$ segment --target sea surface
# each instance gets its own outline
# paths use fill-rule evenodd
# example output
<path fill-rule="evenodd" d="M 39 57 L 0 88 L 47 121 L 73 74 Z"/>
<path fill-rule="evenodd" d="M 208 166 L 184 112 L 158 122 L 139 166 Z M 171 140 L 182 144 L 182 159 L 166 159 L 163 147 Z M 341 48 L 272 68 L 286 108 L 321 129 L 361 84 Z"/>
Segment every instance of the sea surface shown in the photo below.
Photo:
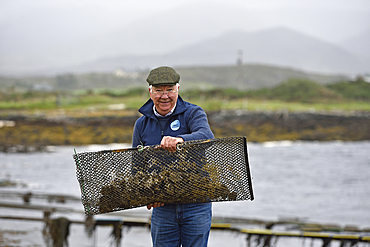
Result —
<path fill-rule="evenodd" d="M 350 225 L 356 226 L 362 229 L 370 227 L 370 141 L 352 142 L 299 142 L 281 141 L 283 142 L 248 143 L 248 153 L 255 199 L 251 201 L 229 202 L 219 202 L 213 203 L 213 216 L 218 217 L 229 217 L 277 221 L 283 219 L 297 219 L 302 221 L 323 224 L 335 224 L 343 227 Z M 53 147 L 51 152 L 19 153 L 0 153 L 0 180 L 9 180 L 17 183 L 16 187 L 0 187 L 0 203 L 15 203 L 22 204 L 22 199 L 14 197 L 9 197 L 9 192 L 24 192 L 73 195 L 79 198 L 81 192 L 76 177 L 76 166 L 72 157 L 75 148 L 78 152 L 125 148 L 130 144 L 111 144 L 109 145 L 69 146 Z M 42 235 L 43 223 L 39 222 L 0 219 L 0 231 L 17 230 L 23 230 L 27 232 L 22 236 L 7 235 L 7 238 L 22 238 L 20 246 L 46 246 Z M 97 227 L 96 232 L 92 238 L 87 236 L 82 225 L 72 224 L 68 238 L 69 246 L 111 246 L 110 227 Z M 224 246 L 246 246 L 246 236 L 242 234 L 217 230 L 212 230 L 209 241 L 209 246 L 219 247 Z M 124 229 L 121 246 L 151 246 L 150 232 L 146 227 L 134 227 L 129 229 Z M 0 216 L 18 216 L 42 218 L 43 214 L 39 211 L 0 207 Z M 321 246 L 322 242 L 313 242 L 306 240 L 278 239 L 275 246 L 310 246 Z M 73 213 L 54 213 L 53 217 L 62 216 L 76 220 L 84 220 L 83 214 Z M 146 208 L 125 210 L 125 213 L 149 217 L 150 213 Z M 82 211 L 83 207 L 81 203 L 77 201 L 64 205 Z M 61 206 L 55 202 L 37 202 L 33 203 L 55 206 Z M 101 215 L 97 217 L 103 218 L 108 216 Z"/>

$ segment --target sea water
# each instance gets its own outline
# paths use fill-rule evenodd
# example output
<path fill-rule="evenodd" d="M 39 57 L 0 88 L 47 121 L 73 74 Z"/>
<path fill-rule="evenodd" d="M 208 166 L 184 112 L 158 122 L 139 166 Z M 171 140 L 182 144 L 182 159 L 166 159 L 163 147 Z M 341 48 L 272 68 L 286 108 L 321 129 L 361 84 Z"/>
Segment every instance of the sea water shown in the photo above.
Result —
<path fill-rule="evenodd" d="M 370 228 L 370 141 L 352 142 L 284 142 L 248 143 L 248 154 L 251 172 L 253 178 L 252 183 L 255 197 L 254 201 L 227 202 L 219 202 L 213 203 L 213 217 L 228 217 L 276 221 L 282 219 L 297 219 L 302 221 L 323 224 L 335 224 L 341 226 L 352 225 L 362 228 Z M 73 195 L 80 198 L 80 189 L 76 176 L 76 167 L 73 159 L 74 149 L 78 152 L 125 148 L 130 144 L 113 144 L 109 145 L 69 146 L 54 147 L 52 152 L 18 153 L 0 153 L 0 180 L 6 179 L 17 183 L 16 187 L 0 187 L 0 194 L 6 192 L 26 192 Z M 85 232 L 83 225 L 72 224 L 68 238 L 69 246 L 109 246 L 112 240 L 110 236 L 111 228 L 107 227 L 98 227 L 93 238 L 89 238 Z M 0 230 L 23 230 L 27 231 L 22 240 L 24 245 L 45 246 L 41 233 L 44 223 L 0 219 Z M 209 246 L 246 246 L 246 236 L 242 234 L 216 230 L 212 230 L 210 235 Z M 151 246 L 150 231 L 142 226 L 123 230 L 122 246 Z M 0 207 L 0 216 L 13 216 L 36 217 L 42 218 L 42 212 Z M 135 214 L 149 217 L 151 212 L 144 208 L 125 210 L 129 214 Z M 297 245 L 290 240 L 283 240 L 277 241 L 276 246 L 292 246 Z M 84 220 L 83 215 L 63 213 L 59 215 L 69 218 Z M 8 198 L 2 194 L 0 202 L 14 202 L 22 204 L 20 199 Z M 65 206 L 83 210 L 82 203 L 76 202 Z M 52 217 L 57 217 L 59 213 L 55 213 Z M 104 214 L 98 217 L 104 218 Z M 53 206 L 60 206 L 54 203 Z"/>

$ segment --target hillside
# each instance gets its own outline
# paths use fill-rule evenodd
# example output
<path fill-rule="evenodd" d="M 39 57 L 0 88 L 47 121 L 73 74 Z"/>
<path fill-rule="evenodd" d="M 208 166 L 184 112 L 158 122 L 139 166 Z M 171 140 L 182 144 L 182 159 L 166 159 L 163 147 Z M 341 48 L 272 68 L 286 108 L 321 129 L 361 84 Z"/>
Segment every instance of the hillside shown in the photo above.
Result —
<path fill-rule="evenodd" d="M 248 89 L 268 88 L 273 87 L 290 78 L 300 78 L 313 80 L 323 85 L 348 79 L 344 76 L 340 75 L 329 75 L 314 73 L 308 73 L 303 71 L 287 68 L 263 65 L 255 64 L 244 64 L 246 65 L 234 66 L 220 66 L 198 67 L 179 67 L 177 69 L 181 76 L 181 82 L 186 85 L 188 83 L 204 83 L 215 87 L 226 88 L 235 88 L 243 90 Z"/>
<path fill-rule="evenodd" d="M 328 84 L 349 79 L 342 75 L 330 75 L 305 72 L 288 68 L 255 64 L 243 64 L 245 65 L 215 66 L 175 67 L 181 76 L 180 83 L 183 89 L 190 88 L 213 88 L 217 87 L 224 88 L 251 89 L 255 89 L 275 86 L 288 79 L 295 78 L 309 79 L 321 84 Z M 23 78 L 9 77 L 0 77 L 0 85 L 3 91 L 11 88 L 22 88 L 28 90 L 57 90 L 92 89 L 96 88 L 115 89 L 126 89 L 134 87 L 147 87 L 145 80 L 150 70 L 148 69 L 133 73 L 121 70 L 113 71 L 113 73 L 98 73 L 76 74 L 61 74 L 57 76 L 43 77 L 27 77 Z"/>

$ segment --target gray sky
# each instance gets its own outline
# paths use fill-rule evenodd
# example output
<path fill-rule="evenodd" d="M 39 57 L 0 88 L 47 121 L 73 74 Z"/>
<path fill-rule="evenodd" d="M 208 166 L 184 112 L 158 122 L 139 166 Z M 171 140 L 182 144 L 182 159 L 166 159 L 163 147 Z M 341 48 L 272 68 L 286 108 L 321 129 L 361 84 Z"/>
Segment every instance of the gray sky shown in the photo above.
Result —
<path fill-rule="evenodd" d="M 67 32 L 75 38 L 79 36 L 88 35 L 115 29 L 145 17 L 178 7 L 195 3 L 200 1 L 178 0 L 107 0 L 103 1 L 97 0 L 0 0 L 0 27 L 11 25 L 18 36 L 27 35 L 27 31 L 38 28 L 42 29 L 46 32 L 50 32 L 56 29 Z M 329 41 L 338 41 L 361 32 L 370 27 L 370 16 L 366 24 L 362 21 L 365 15 L 370 15 L 370 0 L 362 0 L 274 0 L 202 0 L 211 4 L 218 2 L 243 7 L 248 10 L 252 10 L 262 14 L 264 19 L 260 26 L 265 27 L 280 25 L 288 26 L 316 36 L 324 38 Z M 80 30 L 75 34 L 73 30 Z"/>
<path fill-rule="evenodd" d="M 195 42 L 219 35 L 228 30 L 235 29 L 247 31 L 253 31 L 280 26 L 287 27 L 331 43 L 340 43 L 344 40 L 370 29 L 370 0 L 224 0 L 122 0 L 0 0 L 0 65 L 5 69 L 5 65 L 35 62 L 35 55 L 48 54 L 48 58 L 43 59 L 43 63 L 66 63 L 72 61 L 78 63 L 84 57 L 85 61 L 112 54 L 116 54 L 117 44 L 111 50 L 104 53 L 99 45 L 108 47 L 109 43 L 100 42 L 99 37 L 108 37 L 113 41 L 115 32 L 120 33 L 120 39 L 129 42 L 129 38 L 122 36 L 126 32 L 131 40 L 121 52 L 139 52 L 164 51 L 165 48 L 172 49 L 178 48 L 190 42 Z M 162 46 L 150 42 L 151 29 L 148 25 L 162 25 L 166 22 L 174 22 L 169 25 L 161 28 L 172 28 L 178 25 L 181 29 L 180 34 L 184 33 L 184 37 L 165 45 L 166 37 L 164 37 Z M 83 47 L 87 40 L 96 41 L 97 44 L 92 44 L 83 51 Z M 171 16 L 170 20 L 165 20 L 166 16 Z M 167 35 L 171 36 L 171 29 Z M 68 50 L 72 54 L 65 54 Z"/>

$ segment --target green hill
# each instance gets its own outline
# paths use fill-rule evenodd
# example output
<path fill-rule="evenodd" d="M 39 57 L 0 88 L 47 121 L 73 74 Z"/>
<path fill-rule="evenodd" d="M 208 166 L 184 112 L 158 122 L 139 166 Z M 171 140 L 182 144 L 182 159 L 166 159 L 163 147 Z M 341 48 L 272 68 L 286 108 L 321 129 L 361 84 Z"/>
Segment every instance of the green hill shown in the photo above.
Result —
<path fill-rule="evenodd" d="M 329 75 L 310 73 L 286 68 L 254 64 L 244 64 L 246 65 L 199 67 L 181 67 L 175 68 L 181 76 L 180 84 L 182 88 L 186 89 L 193 88 L 203 89 L 216 88 L 235 88 L 240 90 L 266 88 L 270 88 L 278 85 L 284 81 L 293 78 L 308 79 L 324 85 L 349 79 L 342 75 Z M 139 71 L 126 71 L 118 70 L 108 73 L 71 74 L 71 73 L 62 74 L 52 77 L 0 77 L 0 82 L 1 90 L 17 89 L 42 91 L 65 90 L 88 89 L 95 89 L 99 88 L 108 89 L 129 89 L 133 87 L 145 87 L 148 85 L 145 81 L 150 69 Z"/>

